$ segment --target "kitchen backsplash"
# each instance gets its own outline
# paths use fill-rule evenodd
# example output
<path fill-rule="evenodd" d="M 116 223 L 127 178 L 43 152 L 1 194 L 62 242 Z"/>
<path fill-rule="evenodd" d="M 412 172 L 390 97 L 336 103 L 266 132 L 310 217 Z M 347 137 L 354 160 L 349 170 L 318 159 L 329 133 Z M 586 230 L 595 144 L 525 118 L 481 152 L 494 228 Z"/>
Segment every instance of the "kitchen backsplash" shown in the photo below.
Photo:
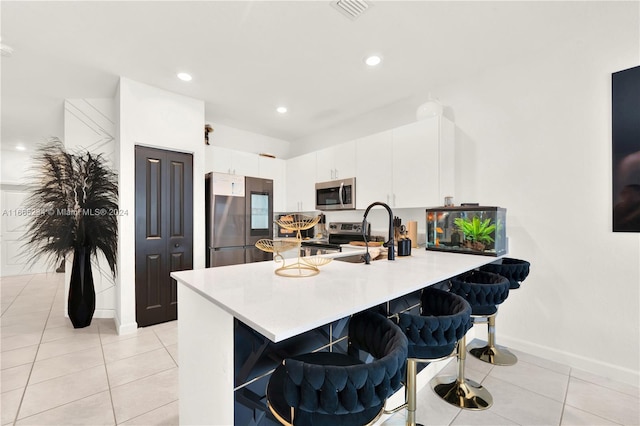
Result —
<path fill-rule="evenodd" d="M 401 218 L 403 225 L 407 225 L 409 221 L 417 221 L 418 225 L 418 245 L 424 245 L 426 240 L 426 223 L 425 208 L 393 209 L 392 207 L 393 215 Z M 384 236 L 386 241 L 388 230 L 388 214 L 385 208 L 379 207 L 374 207 L 369 213 L 367 220 L 371 226 L 371 230 L 372 235 L 377 235 Z M 365 210 L 350 210 L 348 211 L 332 211 L 323 212 L 326 217 L 326 223 L 333 222 L 353 222 L 362 221 Z M 313 215 L 322 213 L 318 211 L 304 212 L 304 214 Z"/>

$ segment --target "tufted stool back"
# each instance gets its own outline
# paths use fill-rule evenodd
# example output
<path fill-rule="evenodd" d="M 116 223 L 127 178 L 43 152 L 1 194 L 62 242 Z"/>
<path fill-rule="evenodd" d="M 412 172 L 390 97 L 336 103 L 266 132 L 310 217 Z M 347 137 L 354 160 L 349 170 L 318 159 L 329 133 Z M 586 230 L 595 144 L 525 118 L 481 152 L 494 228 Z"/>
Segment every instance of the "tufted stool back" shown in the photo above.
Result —
<path fill-rule="evenodd" d="M 449 356 L 455 348 L 456 344 L 472 326 L 471 317 L 471 307 L 465 299 L 456 294 L 427 286 L 421 294 L 421 316 L 403 313 L 398 315 L 398 324 L 407 336 L 409 343 L 408 358 L 435 359 Z"/>
<path fill-rule="evenodd" d="M 510 289 L 516 289 L 520 287 L 520 283 L 526 279 L 530 271 L 530 264 L 528 261 L 511 258 L 503 258 L 497 263 L 493 263 L 484 265 L 479 269 L 482 271 L 494 273 L 506 277 L 510 282 Z"/>
<path fill-rule="evenodd" d="M 508 296 L 510 284 L 508 279 L 500 275 L 493 273 L 481 271 L 472 271 L 451 279 L 451 287 L 450 291 L 463 297 L 471 305 L 472 311 L 472 315 L 494 315 L 497 311 L 497 305 L 501 304 Z"/>
<path fill-rule="evenodd" d="M 267 394 L 272 411 L 286 419 L 280 421 L 286 424 L 290 421 L 282 411 L 284 406 L 279 394 L 286 405 L 294 409 L 293 425 L 329 425 L 333 426 L 350 425 L 362 426 L 372 421 L 380 414 L 388 397 L 401 386 L 404 375 L 407 352 L 407 338 L 392 321 L 379 314 L 371 312 L 365 312 L 352 317 L 349 324 L 350 351 L 362 350 L 372 355 L 375 359 L 369 363 L 365 363 L 351 356 L 332 352 L 318 352 L 287 359 L 283 363 L 273 374 L 268 386 Z"/>

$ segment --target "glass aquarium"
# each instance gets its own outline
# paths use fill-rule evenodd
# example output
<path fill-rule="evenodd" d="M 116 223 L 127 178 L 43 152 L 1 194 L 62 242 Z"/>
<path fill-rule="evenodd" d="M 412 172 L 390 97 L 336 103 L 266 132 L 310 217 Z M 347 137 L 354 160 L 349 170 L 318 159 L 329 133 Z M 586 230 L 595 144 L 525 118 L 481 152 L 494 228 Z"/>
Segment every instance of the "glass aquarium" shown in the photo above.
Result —
<path fill-rule="evenodd" d="M 500 256 L 506 254 L 506 208 L 472 205 L 474 206 L 440 207 L 426 209 L 426 250 L 457 252 L 468 254 L 477 254 L 491 256 Z"/>

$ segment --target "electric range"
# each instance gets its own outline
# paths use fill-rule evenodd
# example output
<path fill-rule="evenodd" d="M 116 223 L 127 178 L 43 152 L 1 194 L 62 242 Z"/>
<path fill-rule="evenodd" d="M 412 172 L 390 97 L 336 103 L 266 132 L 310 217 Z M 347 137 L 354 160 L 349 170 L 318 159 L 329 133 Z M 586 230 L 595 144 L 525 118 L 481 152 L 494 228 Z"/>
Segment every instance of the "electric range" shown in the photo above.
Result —
<path fill-rule="evenodd" d="M 362 232 L 362 222 L 333 222 L 328 224 L 328 237 L 326 240 L 306 241 L 301 241 L 301 247 L 302 255 L 309 256 L 319 254 L 342 252 L 341 244 L 347 244 L 352 241 L 365 241 L 365 237 Z M 370 242 L 370 225 L 368 223 L 366 237 Z"/>

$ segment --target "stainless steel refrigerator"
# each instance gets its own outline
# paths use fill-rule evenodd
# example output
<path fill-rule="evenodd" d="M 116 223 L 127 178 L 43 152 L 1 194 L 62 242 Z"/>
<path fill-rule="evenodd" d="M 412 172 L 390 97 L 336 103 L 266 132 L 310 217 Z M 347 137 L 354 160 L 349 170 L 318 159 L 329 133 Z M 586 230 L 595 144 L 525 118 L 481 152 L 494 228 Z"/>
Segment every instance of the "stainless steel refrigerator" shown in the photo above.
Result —
<path fill-rule="evenodd" d="M 206 266 L 211 267 L 231 265 L 261 261 L 272 260 L 272 253 L 264 252 L 255 247 L 255 243 L 262 238 L 273 239 L 273 180 L 240 176 L 212 172 L 206 175 L 205 184 L 206 202 L 205 206 L 206 220 Z"/>

